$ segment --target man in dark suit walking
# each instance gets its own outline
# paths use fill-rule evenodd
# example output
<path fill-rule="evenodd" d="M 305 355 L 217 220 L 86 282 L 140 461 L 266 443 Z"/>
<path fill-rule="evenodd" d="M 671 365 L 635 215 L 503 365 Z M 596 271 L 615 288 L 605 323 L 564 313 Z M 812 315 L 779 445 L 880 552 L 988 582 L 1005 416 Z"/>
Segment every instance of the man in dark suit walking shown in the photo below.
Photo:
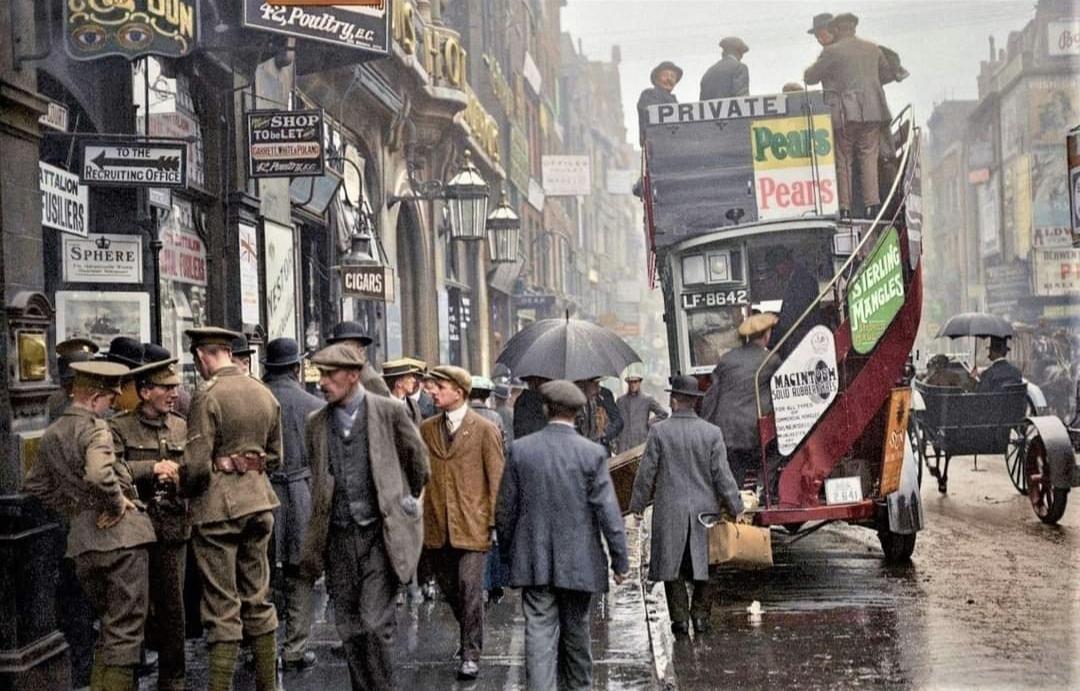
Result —
<path fill-rule="evenodd" d="M 700 88 L 700 101 L 749 95 L 749 76 L 748 67 L 742 62 L 742 58 L 749 49 L 747 45 L 742 39 L 733 36 L 722 39 L 719 44 L 722 50 L 722 58 L 708 69 L 702 78 Z"/>
<path fill-rule="evenodd" d="M 397 689 L 394 664 L 395 600 L 400 585 L 412 579 L 421 550 L 422 527 L 419 497 L 429 476 L 428 456 L 416 428 L 399 402 L 368 393 L 360 383 L 363 360 L 357 349 L 339 344 L 320 350 L 311 360 L 322 372 L 320 385 L 328 404 L 310 417 L 304 432 L 306 451 L 312 474 L 312 513 L 301 555 L 300 573 L 311 582 L 326 568 L 327 589 L 333 602 L 337 631 L 344 645 L 352 689 Z"/>
<path fill-rule="evenodd" d="M 607 566 L 601 535 L 606 541 L 616 584 L 621 584 L 628 574 L 629 566 L 624 528 L 607 465 L 606 449 L 576 434 L 573 420 L 586 402 L 585 396 L 573 383 L 559 380 L 541 386 L 550 422 L 544 429 L 514 442 L 499 494 L 496 516 L 498 543 L 511 562 L 510 585 L 521 588 L 526 628 L 526 673 L 528 689 L 553 689 L 557 688 L 591 689 L 590 613 L 594 595 L 608 589 Z"/>

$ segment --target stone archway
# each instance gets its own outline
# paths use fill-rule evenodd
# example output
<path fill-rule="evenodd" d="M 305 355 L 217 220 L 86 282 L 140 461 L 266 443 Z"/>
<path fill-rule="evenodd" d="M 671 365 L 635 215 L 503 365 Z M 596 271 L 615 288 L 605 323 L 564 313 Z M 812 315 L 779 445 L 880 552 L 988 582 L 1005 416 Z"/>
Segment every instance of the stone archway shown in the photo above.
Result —
<path fill-rule="evenodd" d="M 400 285 L 399 297 L 402 319 L 402 350 L 404 355 L 417 357 L 434 362 L 438 355 L 438 321 L 433 268 L 428 238 L 424 231 L 421 215 L 414 202 L 401 201 L 395 230 L 396 240 L 396 268 Z"/>

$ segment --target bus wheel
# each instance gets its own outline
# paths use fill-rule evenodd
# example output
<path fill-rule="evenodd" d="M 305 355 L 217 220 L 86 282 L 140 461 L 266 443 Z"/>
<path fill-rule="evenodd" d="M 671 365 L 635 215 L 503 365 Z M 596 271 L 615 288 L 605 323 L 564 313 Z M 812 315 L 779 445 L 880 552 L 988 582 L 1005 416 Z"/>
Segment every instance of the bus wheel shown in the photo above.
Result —
<path fill-rule="evenodd" d="M 905 563 L 909 561 L 914 551 L 917 533 L 903 534 L 897 533 L 887 530 L 877 532 L 886 563 L 893 564 Z"/>

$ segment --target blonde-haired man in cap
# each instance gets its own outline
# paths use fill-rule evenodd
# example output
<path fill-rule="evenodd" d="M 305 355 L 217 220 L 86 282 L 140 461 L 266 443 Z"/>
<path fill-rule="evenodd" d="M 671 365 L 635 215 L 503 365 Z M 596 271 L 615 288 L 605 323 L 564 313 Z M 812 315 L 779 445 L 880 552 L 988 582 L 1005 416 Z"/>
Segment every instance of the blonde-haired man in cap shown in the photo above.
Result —
<path fill-rule="evenodd" d="M 185 688 L 186 671 L 184 646 L 185 634 L 184 587 L 187 546 L 191 531 L 186 500 L 178 494 L 179 474 L 187 437 L 187 422 L 174 412 L 181 382 L 175 357 L 136 368 L 129 374 L 140 402 L 133 410 L 114 416 L 110 421 L 116 456 L 129 469 L 141 498 L 146 502 L 157 540 L 149 549 L 150 598 L 153 614 L 149 622 L 150 638 L 159 652 L 158 689 L 181 691 Z"/>
<path fill-rule="evenodd" d="M 119 396 L 121 378 L 128 372 L 128 367 L 115 363 L 93 361 L 73 363 L 72 405 L 43 433 L 38 458 L 27 474 L 22 488 L 48 506 L 65 514 L 70 522 L 66 554 L 75 560 L 77 576 L 101 621 L 90 682 L 93 691 L 127 691 L 135 688 L 134 668 L 139 661 L 148 606 L 147 580 L 148 564 L 147 546 L 155 540 L 152 522 L 142 509 L 125 465 L 117 463 L 109 427 L 103 417 Z"/>
<path fill-rule="evenodd" d="M 401 584 L 412 579 L 420 555 L 422 535 L 419 499 L 429 475 L 427 454 L 414 425 L 399 402 L 368 393 L 361 384 L 362 356 L 350 345 L 335 344 L 317 352 L 310 361 L 321 370 L 320 386 L 328 404 L 311 415 L 305 428 L 305 447 L 312 474 L 312 512 L 301 554 L 300 575 L 313 582 L 325 568 L 328 594 L 333 602 L 336 627 L 345 649 L 352 689 L 396 689 L 394 657 L 396 595 Z"/>
<path fill-rule="evenodd" d="M 722 53 L 722 58 L 708 69 L 702 78 L 700 86 L 700 100 L 745 96 L 749 94 L 749 68 L 742 62 L 742 58 L 749 49 L 747 45 L 741 38 L 730 36 L 722 39 L 719 43 Z"/>
<path fill-rule="evenodd" d="M 280 505 L 267 475 L 280 467 L 282 450 L 281 416 L 279 403 L 265 385 L 240 370 L 232 361 L 232 343 L 239 334 L 216 326 L 185 330 L 197 369 L 207 384 L 194 396 L 188 423 L 189 434 L 183 462 L 182 487 L 191 499 L 193 531 L 192 548 L 203 579 L 201 612 L 210 645 L 208 687 L 211 691 L 230 690 L 241 640 L 250 638 L 254 655 L 256 688 L 260 691 L 276 689 L 277 654 L 275 637 L 278 621 L 270 596 L 270 568 L 267 554 L 273 526 L 273 509 Z"/>
<path fill-rule="evenodd" d="M 757 400 L 760 395 L 764 415 L 772 412 L 770 385 L 771 377 L 781 363 L 776 356 L 769 357 L 768 343 L 778 319 L 774 313 L 749 315 L 738 327 L 738 333 L 744 341 L 741 347 L 731 349 L 721 356 L 711 376 L 711 383 L 705 395 L 701 408 L 701 417 L 721 428 L 731 470 L 738 485 L 742 486 L 747 470 L 761 466 L 761 456 L 758 429 Z M 762 370 L 755 394 L 754 375 L 768 357 L 769 362 Z"/>
<path fill-rule="evenodd" d="M 429 371 L 437 384 L 434 399 L 441 413 L 422 422 L 420 432 L 431 457 L 431 477 L 424 495 L 424 537 L 425 557 L 460 626 L 462 663 L 458 675 L 459 679 L 470 680 L 478 677 L 483 638 L 483 596 L 486 553 L 491 549 L 497 495 L 503 471 L 504 457 L 500 430 L 467 406 L 467 399 L 473 382 L 470 373 L 459 367 L 443 365 Z"/>
<path fill-rule="evenodd" d="M 394 360 L 388 360 L 383 363 L 382 376 L 390 391 L 390 397 L 402 404 L 411 420 L 418 428 L 424 417 L 418 401 L 413 399 L 413 392 L 419 388 L 420 378 L 426 366 L 425 362 L 411 358 L 402 358 Z"/>

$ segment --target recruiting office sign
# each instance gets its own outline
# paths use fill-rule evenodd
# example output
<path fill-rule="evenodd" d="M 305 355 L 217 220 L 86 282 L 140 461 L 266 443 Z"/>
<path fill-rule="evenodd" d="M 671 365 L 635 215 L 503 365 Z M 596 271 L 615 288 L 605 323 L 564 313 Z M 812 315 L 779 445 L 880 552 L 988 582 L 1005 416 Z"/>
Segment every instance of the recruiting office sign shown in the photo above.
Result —
<path fill-rule="evenodd" d="M 79 178 L 83 184 L 94 186 L 137 187 L 186 187 L 186 144 L 157 142 L 118 145 L 96 142 L 84 142 L 83 147 L 82 165 Z"/>
<path fill-rule="evenodd" d="M 835 144 L 829 115 L 814 115 L 810 126 L 806 117 L 790 117 L 754 121 L 750 128 L 756 198 L 759 219 L 786 218 L 820 210 L 824 215 L 838 212 L 837 186 L 834 156 Z"/>
<path fill-rule="evenodd" d="M 834 336 L 827 327 L 819 325 L 809 331 L 772 377 L 770 384 L 780 454 L 788 455 L 794 450 L 835 399 L 839 387 Z"/>
<path fill-rule="evenodd" d="M 315 177 L 324 175 L 323 124 L 323 115 L 321 110 L 284 111 L 263 110 L 246 113 L 249 155 L 248 167 L 250 177 Z"/>
<path fill-rule="evenodd" d="M 244 0 L 243 23 L 246 27 L 332 44 L 342 47 L 362 50 L 382 54 L 389 53 L 390 17 L 386 2 L 375 4 L 330 4 L 326 2 L 320 6 L 290 5 L 266 2 L 259 0 Z"/>
<path fill-rule="evenodd" d="M 849 286 L 847 292 L 847 303 L 853 347 L 860 354 L 870 353 L 904 304 L 904 293 L 902 259 L 897 231 L 890 227 L 879 241 Z"/>
<path fill-rule="evenodd" d="M 74 174 L 43 162 L 39 162 L 39 187 L 41 191 L 41 221 L 44 226 L 82 237 L 86 237 L 88 233 L 88 190 L 86 186 L 79 184 L 79 178 Z"/>
<path fill-rule="evenodd" d="M 65 45 L 68 55 L 75 60 L 92 60 L 110 56 L 119 56 L 131 60 L 150 54 L 171 58 L 180 58 L 190 53 L 197 40 L 198 18 L 198 0 L 63 0 Z"/>

